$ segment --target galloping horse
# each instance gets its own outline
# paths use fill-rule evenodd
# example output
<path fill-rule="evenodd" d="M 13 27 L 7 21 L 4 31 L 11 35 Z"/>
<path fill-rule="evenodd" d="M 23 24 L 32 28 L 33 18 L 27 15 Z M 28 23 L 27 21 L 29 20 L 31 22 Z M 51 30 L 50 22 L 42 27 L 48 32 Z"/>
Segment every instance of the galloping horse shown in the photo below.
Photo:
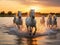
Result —
<path fill-rule="evenodd" d="M 21 26 L 23 23 L 21 15 L 21 13 L 22 12 L 18 11 L 18 17 L 17 19 L 15 15 L 13 21 L 15 23 L 20 31 L 21 27 Z"/>
<path fill-rule="evenodd" d="M 56 15 L 53 15 L 52 18 L 52 24 L 53 28 L 56 28 L 57 26 L 57 19 Z"/>
<path fill-rule="evenodd" d="M 30 16 L 26 18 L 25 22 L 26 21 L 26 26 L 28 31 L 29 30 L 31 32 L 29 33 L 31 35 L 32 34 L 32 28 L 35 27 L 35 30 L 34 32 L 33 35 L 35 35 L 37 28 L 36 28 L 36 20 L 35 20 L 35 16 L 34 16 L 35 14 L 34 10 L 32 10 L 30 11 Z M 30 30 L 29 29 L 30 29 Z"/>
<path fill-rule="evenodd" d="M 50 13 L 47 18 L 47 27 L 52 28 L 52 15 Z"/>

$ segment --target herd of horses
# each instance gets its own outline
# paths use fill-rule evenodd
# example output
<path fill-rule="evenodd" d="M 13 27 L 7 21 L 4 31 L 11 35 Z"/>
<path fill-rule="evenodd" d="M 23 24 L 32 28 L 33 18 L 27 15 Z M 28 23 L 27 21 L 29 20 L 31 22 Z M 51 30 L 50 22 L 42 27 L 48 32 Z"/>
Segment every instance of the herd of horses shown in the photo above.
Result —
<path fill-rule="evenodd" d="M 35 35 L 37 30 L 35 17 L 35 11 L 34 10 L 30 10 L 29 16 L 26 18 L 25 22 L 27 29 L 28 32 L 29 30 L 29 35 L 33 34 L 34 35 Z M 53 29 L 57 27 L 57 19 L 56 15 L 53 15 L 53 17 L 50 13 L 47 17 L 47 27 L 51 29 Z M 18 12 L 18 19 L 15 14 L 15 17 L 14 15 L 13 24 L 14 22 L 17 26 L 19 30 L 20 30 L 23 23 L 22 16 L 22 14 L 19 10 Z M 41 16 L 40 22 L 41 24 L 45 24 L 45 17 L 43 16 Z M 34 33 L 32 33 L 33 26 L 35 29 Z"/>

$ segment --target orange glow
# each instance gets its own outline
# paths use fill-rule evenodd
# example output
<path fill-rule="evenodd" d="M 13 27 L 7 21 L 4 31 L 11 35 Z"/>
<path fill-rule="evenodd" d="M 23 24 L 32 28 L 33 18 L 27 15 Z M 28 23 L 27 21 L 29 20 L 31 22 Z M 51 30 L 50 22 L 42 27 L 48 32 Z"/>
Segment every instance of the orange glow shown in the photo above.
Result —
<path fill-rule="evenodd" d="M 28 10 L 34 9 L 36 11 L 34 12 L 38 12 L 42 9 L 41 8 L 40 6 L 30 6 L 29 5 Z"/>
<path fill-rule="evenodd" d="M 35 12 L 43 12 L 43 13 L 46 13 L 46 12 L 60 12 L 60 7 L 53 7 L 52 5 L 50 8 L 49 6 L 44 6 L 43 4 L 40 4 L 36 2 L 36 3 L 33 3 L 34 2 L 34 0 L 33 1 L 31 0 L 30 2 L 28 0 L 22 1 L 22 0 L 0 0 L 0 13 L 1 11 L 5 11 L 5 12 L 12 11 L 12 12 L 17 12 L 18 10 L 23 12 L 29 12 L 30 9 L 35 9 Z M 25 1 L 26 1 L 26 2 Z M 32 1 L 32 2 L 31 1 Z M 43 2 L 43 1 L 42 1 Z M 36 4 L 37 3 L 37 4 Z"/>

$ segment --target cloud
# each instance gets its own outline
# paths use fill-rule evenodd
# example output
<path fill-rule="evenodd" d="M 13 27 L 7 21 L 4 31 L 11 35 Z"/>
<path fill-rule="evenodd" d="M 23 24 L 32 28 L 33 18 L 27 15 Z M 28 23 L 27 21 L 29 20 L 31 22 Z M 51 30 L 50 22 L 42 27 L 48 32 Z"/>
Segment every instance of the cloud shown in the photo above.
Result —
<path fill-rule="evenodd" d="M 5 0 L 8 1 L 15 1 L 23 5 L 37 5 L 48 6 L 56 7 L 60 7 L 60 0 Z M 0 0 L 1 1 L 3 0 Z"/>
<path fill-rule="evenodd" d="M 34 0 L 38 2 L 38 4 L 42 4 L 46 6 L 55 6 L 60 7 L 60 0 Z"/>
<path fill-rule="evenodd" d="M 30 5 L 34 4 L 46 6 L 54 6 L 52 7 L 56 6 L 54 7 L 60 7 L 60 0 L 15 0 L 13 1 L 17 1 L 25 5 Z"/>

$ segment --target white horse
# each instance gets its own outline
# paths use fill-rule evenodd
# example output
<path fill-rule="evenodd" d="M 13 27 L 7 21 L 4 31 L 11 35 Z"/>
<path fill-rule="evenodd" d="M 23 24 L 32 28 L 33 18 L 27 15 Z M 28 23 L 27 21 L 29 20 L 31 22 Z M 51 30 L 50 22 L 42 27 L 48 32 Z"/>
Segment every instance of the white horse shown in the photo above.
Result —
<path fill-rule="evenodd" d="M 56 28 L 57 26 L 57 19 L 56 15 L 53 15 L 52 18 L 52 26 Z"/>
<path fill-rule="evenodd" d="M 53 15 L 52 19 L 52 23 L 53 25 L 57 25 L 57 19 L 56 15 Z"/>
<path fill-rule="evenodd" d="M 21 15 L 21 13 L 22 12 L 18 11 L 18 17 L 17 19 L 15 15 L 13 21 L 17 26 L 19 30 L 20 30 L 23 23 Z"/>
<path fill-rule="evenodd" d="M 52 28 L 52 15 L 50 13 L 47 18 L 47 27 Z"/>
<path fill-rule="evenodd" d="M 31 10 L 30 12 L 30 16 L 26 18 L 25 22 L 26 20 L 26 26 L 28 31 L 30 28 L 30 34 L 29 32 L 30 36 L 32 32 L 32 28 L 35 27 L 35 31 L 34 31 L 33 35 L 35 35 L 37 29 L 36 26 L 36 22 L 34 14 L 35 13 L 34 10 Z"/>

